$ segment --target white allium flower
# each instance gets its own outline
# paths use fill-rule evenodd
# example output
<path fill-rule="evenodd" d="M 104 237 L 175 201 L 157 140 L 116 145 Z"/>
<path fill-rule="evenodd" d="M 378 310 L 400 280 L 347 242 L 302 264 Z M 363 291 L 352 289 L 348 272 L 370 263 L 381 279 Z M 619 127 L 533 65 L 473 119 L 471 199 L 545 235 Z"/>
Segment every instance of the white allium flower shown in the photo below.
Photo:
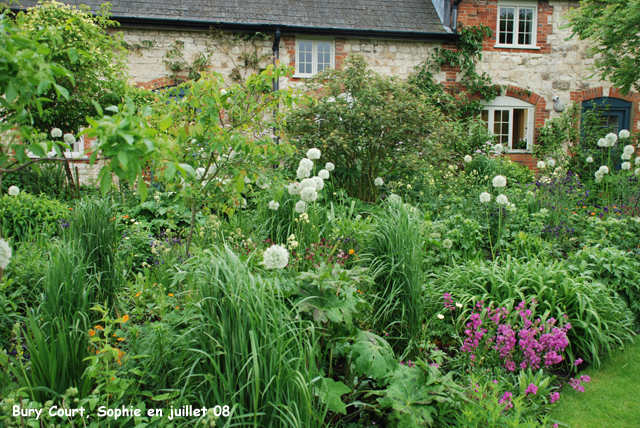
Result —
<path fill-rule="evenodd" d="M 479 197 L 481 203 L 487 203 L 491 201 L 491 195 L 487 192 L 482 192 Z"/>
<path fill-rule="evenodd" d="M 592 157 L 590 156 L 589 155 L 586 159 L 586 162 L 589 163 L 593 163 L 594 161 Z"/>
<path fill-rule="evenodd" d="M 622 169 L 625 170 L 630 170 L 631 168 L 631 163 L 629 162 L 623 162 L 621 166 Z"/>
<path fill-rule="evenodd" d="M 319 191 L 323 190 L 324 186 L 324 181 L 321 177 L 317 176 L 311 178 L 313 179 L 315 183 L 315 187 L 316 191 Z"/>
<path fill-rule="evenodd" d="M 4 269 L 7 267 L 12 255 L 11 247 L 9 245 L 4 239 L 0 238 L 0 269 Z"/>
<path fill-rule="evenodd" d="M 608 143 L 608 147 L 612 147 L 616 142 L 618 138 L 616 134 L 612 133 L 610 133 L 605 136 L 605 141 L 606 139 Z"/>
<path fill-rule="evenodd" d="M 602 138 L 598 140 L 597 145 L 600 147 L 607 147 L 608 143 L 607 142 L 604 138 Z"/>
<path fill-rule="evenodd" d="M 595 183 L 601 183 L 602 181 L 602 176 L 598 177 L 595 178 Z"/>
<path fill-rule="evenodd" d="M 247 184 L 251 183 L 251 179 L 248 177 L 246 175 L 243 179 L 244 183 Z"/>
<path fill-rule="evenodd" d="M 308 179 L 303 179 L 300 183 L 300 190 L 304 189 L 305 188 L 314 188 L 315 190 L 316 185 L 315 180 L 312 178 L 306 178 Z"/>
<path fill-rule="evenodd" d="M 269 202 L 269 209 L 274 211 L 278 210 L 280 204 L 277 202 L 273 200 Z"/>
<path fill-rule="evenodd" d="M 623 160 L 627 160 L 627 161 L 631 159 L 631 154 L 624 153 L 621 155 L 621 159 Z"/>
<path fill-rule="evenodd" d="M 599 177 L 601 180 L 604 174 L 602 171 L 599 170 L 595 172 L 595 178 L 598 179 Z"/>
<path fill-rule="evenodd" d="M 199 180 L 203 179 L 205 171 L 205 169 L 204 167 L 200 167 L 195 170 L 196 174 L 196 179 Z"/>
<path fill-rule="evenodd" d="M 70 145 L 76 142 L 76 139 L 73 134 L 67 133 L 68 134 L 64 134 L 64 142 Z"/>
<path fill-rule="evenodd" d="M 281 246 L 273 244 L 270 248 L 266 249 L 263 255 L 263 263 L 266 269 L 282 269 L 286 267 L 288 263 L 289 259 L 289 254 L 287 250 Z"/>
<path fill-rule="evenodd" d="M 51 131 L 51 134 L 52 138 L 58 138 L 62 137 L 62 133 L 61 129 L 57 128 L 53 128 Z"/>
<path fill-rule="evenodd" d="M 507 196 L 503 194 L 501 194 L 496 197 L 496 202 L 501 205 L 507 205 L 509 202 Z"/>
<path fill-rule="evenodd" d="M 456 301 L 455 306 L 458 308 L 463 308 L 463 305 L 461 303 L 457 302 Z"/>
<path fill-rule="evenodd" d="M 555 166 L 556 163 L 554 159 L 548 159 L 547 164 L 550 168 L 556 167 Z"/>
<path fill-rule="evenodd" d="M 634 172 L 634 173 L 636 176 L 640 176 L 640 168 L 636 168 Z"/>
<path fill-rule="evenodd" d="M 11 196 L 15 196 L 19 195 L 20 191 L 18 187 L 13 185 L 11 186 L 10 186 L 8 190 L 8 194 Z"/>
<path fill-rule="evenodd" d="M 464 158 L 464 162 L 468 163 L 472 162 L 473 159 L 472 158 L 470 155 L 465 155 Z"/>
<path fill-rule="evenodd" d="M 401 197 L 398 195 L 396 194 L 392 194 L 388 196 L 387 201 L 390 203 L 401 203 L 402 201 Z"/>
<path fill-rule="evenodd" d="M 631 145 L 626 145 L 624 148 L 623 153 L 631 155 L 634 151 L 634 147 Z"/>
<path fill-rule="evenodd" d="M 504 146 L 502 144 L 498 143 L 493 148 L 496 154 L 501 154 L 504 149 Z"/>
<path fill-rule="evenodd" d="M 605 174 L 609 173 L 609 168 L 605 165 L 604 165 L 599 168 L 599 172 L 603 173 L 601 174 Z"/>
<path fill-rule="evenodd" d="M 227 94 L 227 91 L 225 89 L 221 89 L 220 91 L 220 95 L 223 96 Z"/>
<path fill-rule="evenodd" d="M 246 208 L 247 204 L 247 202 L 245 198 L 242 198 L 242 208 Z"/>
<path fill-rule="evenodd" d="M 621 130 L 618 135 L 620 139 L 621 138 L 629 138 L 630 134 L 631 133 L 627 130 Z"/>
<path fill-rule="evenodd" d="M 640 156 L 637 156 L 635 159 L 635 165 L 640 165 Z"/>
<path fill-rule="evenodd" d="M 507 178 L 501 175 L 498 175 L 493 178 L 493 186 L 496 188 L 498 188 L 505 187 L 507 182 Z"/>
<path fill-rule="evenodd" d="M 314 165 L 311 159 L 309 158 L 304 158 L 300 161 L 299 166 L 310 171 L 311 170 L 313 169 Z"/>
<path fill-rule="evenodd" d="M 450 239 L 444 239 L 442 243 L 442 247 L 446 249 L 450 249 L 452 247 L 453 243 Z"/>
<path fill-rule="evenodd" d="M 302 188 L 299 183 L 295 182 L 291 182 L 288 187 L 288 191 L 290 195 L 299 195 L 300 191 Z"/>
<path fill-rule="evenodd" d="M 443 319 L 445 318 L 444 315 L 440 314 L 437 314 L 437 318 L 439 319 Z"/>
<path fill-rule="evenodd" d="M 302 179 L 307 178 L 310 176 L 310 169 L 304 168 L 303 166 L 299 166 L 299 167 L 296 172 L 296 175 L 298 179 Z"/>
<path fill-rule="evenodd" d="M 545 166 L 545 162 L 541 161 L 540 161 L 538 162 L 537 163 L 537 168 L 540 169 L 544 169 L 546 165 Z"/>
<path fill-rule="evenodd" d="M 374 181 L 374 185 L 378 187 L 380 187 L 384 184 L 384 180 L 380 177 L 377 177 Z"/>
<path fill-rule="evenodd" d="M 328 170 L 324 169 L 323 169 L 318 172 L 318 177 L 319 177 L 325 180 L 330 178 L 330 174 Z"/>
<path fill-rule="evenodd" d="M 300 194 L 300 198 L 305 202 L 312 202 L 316 200 L 318 196 L 318 194 L 315 188 L 310 187 L 306 187 L 301 190 Z"/>
<path fill-rule="evenodd" d="M 327 162 L 325 166 L 325 169 L 330 172 L 331 172 L 335 169 L 335 165 L 333 163 L 329 162 Z"/>
<path fill-rule="evenodd" d="M 296 212 L 301 214 L 305 212 L 307 208 L 307 203 L 302 200 L 300 201 L 298 201 L 295 206 L 295 210 Z"/>
<path fill-rule="evenodd" d="M 321 155 L 321 153 L 319 149 L 316 148 L 312 148 L 308 150 L 307 155 L 308 159 L 315 160 L 320 159 Z"/>

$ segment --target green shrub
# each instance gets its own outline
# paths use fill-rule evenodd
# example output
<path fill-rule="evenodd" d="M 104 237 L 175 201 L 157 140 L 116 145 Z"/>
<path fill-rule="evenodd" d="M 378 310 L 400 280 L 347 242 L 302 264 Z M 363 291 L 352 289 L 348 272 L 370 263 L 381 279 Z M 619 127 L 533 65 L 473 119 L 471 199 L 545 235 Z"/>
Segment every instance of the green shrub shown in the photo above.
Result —
<path fill-rule="evenodd" d="M 0 198 L 0 218 L 2 230 L 2 237 L 9 238 L 16 242 L 31 240 L 35 235 L 42 234 L 49 236 L 57 234 L 64 223 L 70 218 L 71 214 L 68 207 L 56 200 L 43 195 L 36 196 L 21 192 L 18 196 L 6 195 Z"/>
<path fill-rule="evenodd" d="M 41 162 L 39 165 L 40 172 L 36 172 L 33 167 L 28 167 L 22 170 L 12 173 L 3 174 L 2 179 L 2 194 L 6 194 L 9 187 L 13 185 L 17 186 L 21 192 L 37 195 L 44 194 L 52 198 L 64 197 L 68 190 L 66 185 L 67 179 L 64 169 L 64 165 L 60 162 L 50 162 L 52 163 Z"/>
<path fill-rule="evenodd" d="M 550 263 L 537 260 L 527 261 L 509 258 L 498 263 L 472 262 L 466 265 L 453 267 L 442 273 L 433 283 L 432 293 L 435 301 L 445 293 L 450 293 L 454 300 L 463 304 L 465 308 L 454 313 L 459 332 L 463 329 L 472 309 L 480 300 L 488 304 L 493 303 L 494 307 L 506 307 L 512 316 L 517 316 L 513 309 L 522 301 L 536 299 L 537 303 L 536 313 L 545 320 L 551 317 L 558 319 L 566 314 L 572 327 L 567 334 L 570 344 L 565 350 L 571 362 L 580 357 L 592 364 L 599 365 L 602 354 L 607 353 L 615 346 L 621 346 L 632 337 L 633 314 L 629 310 L 625 302 L 613 291 L 601 284 L 573 274 L 560 262 Z"/>

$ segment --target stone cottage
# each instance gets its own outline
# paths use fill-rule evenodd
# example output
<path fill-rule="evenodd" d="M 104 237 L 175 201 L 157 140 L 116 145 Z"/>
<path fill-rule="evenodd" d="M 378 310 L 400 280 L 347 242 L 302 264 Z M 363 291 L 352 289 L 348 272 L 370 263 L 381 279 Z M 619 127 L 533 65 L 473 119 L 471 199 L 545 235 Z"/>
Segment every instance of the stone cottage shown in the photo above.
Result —
<path fill-rule="evenodd" d="M 507 87 L 505 93 L 486 105 L 481 117 L 503 144 L 510 148 L 510 157 L 532 167 L 535 163 L 530 151 L 536 140 L 536 130 L 543 126 L 545 119 L 559 114 L 562 103 L 579 102 L 586 108 L 601 104 L 609 104 L 608 123 L 618 129 L 640 131 L 639 98 L 635 92 L 623 97 L 608 81 L 600 81 L 589 68 L 594 62 L 587 54 L 587 44 L 576 39 L 567 40 L 571 31 L 563 27 L 563 16 L 578 1 L 542 0 L 275 0 L 156 0 L 111 0 L 113 18 L 122 25 L 114 31 L 121 31 L 128 47 L 130 76 L 138 84 L 149 89 L 174 85 L 191 63 L 229 75 L 239 70 L 238 63 L 242 54 L 252 53 L 254 59 L 275 60 L 295 67 L 294 77 L 280 85 L 296 84 L 328 67 L 340 67 L 342 61 L 352 52 L 364 55 L 371 69 L 381 74 L 407 77 L 417 65 L 430 57 L 436 47 L 454 48 L 460 26 L 486 25 L 493 30 L 493 37 L 484 40 L 483 59 L 476 68 L 491 75 L 493 83 Z M 448 67 L 434 77 L 449 87 L 458 84 L 460 77 L 457 69 Z M 219 34 L 262 34 L 251 43 L 245 38 L 227 39 L 226 45 L 220 36 L 211 37 L 212 28 Z M 65 1 L 71 4 L 88 4 L 94 11 L 100 6 L 101 0 Z M 33 6 L 35 1 L 22 1 L 23 8 Z"/>

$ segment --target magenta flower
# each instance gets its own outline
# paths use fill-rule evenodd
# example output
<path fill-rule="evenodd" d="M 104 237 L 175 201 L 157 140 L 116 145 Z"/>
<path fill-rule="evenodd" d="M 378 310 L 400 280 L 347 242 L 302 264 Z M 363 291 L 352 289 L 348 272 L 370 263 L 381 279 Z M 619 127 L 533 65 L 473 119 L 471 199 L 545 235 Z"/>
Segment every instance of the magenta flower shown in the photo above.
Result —
<path fill-rule="evenodd" d="M 559 398 L 560 396 L 561 395 L 557 392 L 553 392 L 555 393 L 551 393 L 550 398 L 551 404 L 555 403 Z"/>
<path fill-rule="evenodd" d="M 574 361 L 574 365 L 576 365 L 576 366 L 582 363 L 584 361 L 580 358 L 579 358 Z"/>
<path fill-rule="evenodd" d="M 538 388 L 535 384 L 531 383 L 530 383 L 526 389 L 525 392 L 525 396 L 529 394 L 531 394 L 536 395 Z"/>

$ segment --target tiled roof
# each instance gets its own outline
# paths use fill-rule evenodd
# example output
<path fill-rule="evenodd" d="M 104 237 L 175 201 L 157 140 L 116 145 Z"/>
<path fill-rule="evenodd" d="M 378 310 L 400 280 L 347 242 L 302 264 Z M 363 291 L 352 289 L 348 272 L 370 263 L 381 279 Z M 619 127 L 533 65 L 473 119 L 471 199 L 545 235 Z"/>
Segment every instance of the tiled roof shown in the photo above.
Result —
<path fill-rule="evenodd" d="M 293 31 L 297 28 L 316 29 L 336 29 L 359 32 L 387 32 L 395 34 L 445 34 L 449 32 L 442 24 L 431 0 L 243 0 L 111 0 L 113 18 L 131 26 L 137 22 L 142 23 L 173 23 L 177 27 L 184 27 L 188 22 L 196 25 L 231 24 L 262 27 L 281 26 L 283 32 Z M 87 4 L 95 11 L 103 1 L 92 0 L 65 0 L 69 4 Z M 20 4 L 29 8 L 37 3 L 32 0 L 22 0 Z M 7 4 L 9 0 L 0 0 Z"/>

